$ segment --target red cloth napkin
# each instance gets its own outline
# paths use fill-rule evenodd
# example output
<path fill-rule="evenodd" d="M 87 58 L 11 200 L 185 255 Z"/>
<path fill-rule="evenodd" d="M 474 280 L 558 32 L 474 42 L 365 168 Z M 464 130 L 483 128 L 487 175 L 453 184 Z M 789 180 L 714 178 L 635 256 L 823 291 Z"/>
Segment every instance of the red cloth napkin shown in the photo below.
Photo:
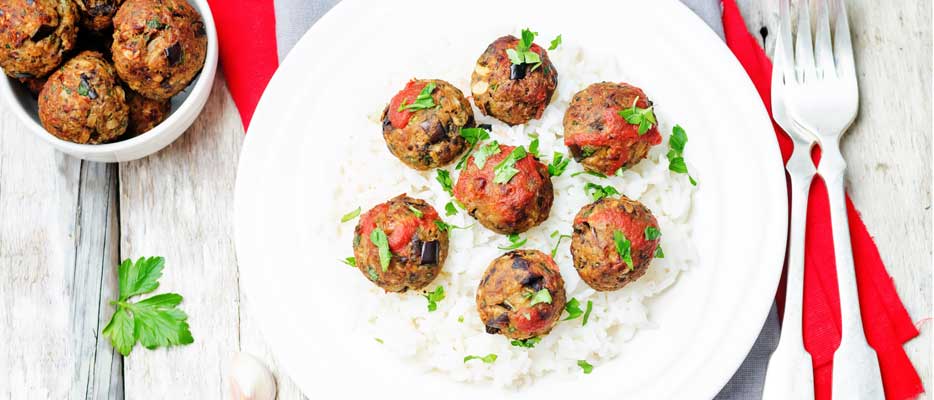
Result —
<path fill-rule="evenodd" d="M 878 353 L 887 399 L 903 399 L 915 397 L 924 391 L 920 379 L 902 347 L 903 343 L 917 336 L 918 332 L 896 293 L 892 279 L 887 273 L 874 243 L 853 204 L 847 196 L 848 214 L 863 323 L 869 343 Z M 813 357 L 816 399 L 831 399 L 832 356 L 840 341 L 840 317 L 833 244 L 826 187 L 821 179 L 815 179 L 809 198 L 805 252 L 804 318 L 803 325 L 805 346 Z M 734 0 L 723 0 L 723 22 L 727 45 L 738 59 L 755 85 L 767 109 L 771 115 L 771 63 L 763 50 L 748 31 Z M 792 150 L 792 142 L 773 121 L 773 125 L 783 158 L 787 162 Z M 818 150 L 814 155 L 815 162 L 819 161 L 820 155 Z"/>

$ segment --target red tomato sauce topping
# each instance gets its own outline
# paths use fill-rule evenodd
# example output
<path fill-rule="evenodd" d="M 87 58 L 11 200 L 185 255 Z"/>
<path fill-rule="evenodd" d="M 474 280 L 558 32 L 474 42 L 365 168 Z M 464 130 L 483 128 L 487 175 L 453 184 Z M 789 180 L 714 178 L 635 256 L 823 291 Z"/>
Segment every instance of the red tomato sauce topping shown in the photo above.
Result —
<path fill-rule="evenodd" d="M 518 318 L 515 318 L 515 325 L 518 330 L 524 332 L 536 332 L 542 330 L 547 327 L 550 323 L 549 319 L 543 317 L 543 314 L 548 314 L 538 310 L 536 306 L 520 309 Z M 529 318 L 525 318 L 526 312 Z"/>
<path fill-rule="evenodd" d="M 646 242 L 644 235 L 644 229 L 652 224 L 635 221 L 626 211 L 613 207 L 603 207 L 596 210 L 587 217 L 579 217 L 575 219 L 574 224 L 581 224 L 585 221 L 593 226 L 602 227 L 608 230 L 620 230 L 631 243 L 633 248 L 640 247 Z"/>
<path fill-rule="evenodd" d="M 391 99 L 389 106 L 388 115 L 392 126 L 397 129 L 402 129 L 406 127 L 413 113 L 411 110 L 405 110 L 399 111 L 400 106 L 413 103 L 427 83 L 410 80 L 406 86 Z"/>
<path fill-rule="evenodd" d="M 468 200 L 482 199 L 489 202 L 495 213 L 502 215 L 504 219 L 513 222 L 517 220 L 519 215 L 519 207 L 525 207 L 535 195 L 535 190 L 543 185 L 542 178 L 538 172 L 538 163 L 530 154 L 515 163 L 515 167 L 519 172 L 515 175 L 505 184 L 494 183 L 495 173 L 494 168 L 512 153 L 514 146 L 500 145 L 500 153 L 493 155 L 487 159 L 482 170 L 478 171 L 472 156 L 468 161 L 468 165 L 462 174 L 468 174 L 457 181 L 454 190 L 455 197 L 462 202 L 469 202 Z"/>
<path fill-rule="evenodd" d="M 393 218 L 387 223 L 381 224 L 380 228 L 386 233 L 388 240 L 389 247 L 393 254 L 400 254 L 411 241 L 420 226 L 426 229 L 434 225 L 434 221 L 439 219 L 437 212 L 431 208 L 422 211 L 422 215 L 421 219 L 409 210 L 405 210 L 404 216 L 397 216 Z M 377 226 L 376 221 L 377 217 L 387 215 L 389 208 L 389 203 L 384 203 L 375 207 L 361 217 L 361 240 L 365 240 L 371 246 L 375 246 L 370 238 L 371 233 Z"/>
<path fill-rule="evenodd" d="M 628 161 L 628 149 L 634 142 L 644 141 L 652 145 L 661 144 L 661 136 L 657 129 L 657 125 L 653 125 L 645 134 L 639 135 L 638 126 L 628 123 L 619 113 L 620 109 L 609 108 L 604 111 L 604 123 L 606 128 L 606 132 L 590 132 L 573 134 L 565 137 L 565 146 L 590 147 L 609 147 L 609 154 L 613 159 L 612 170 L 617 170 Z M 648 104 L 645 100 L 640 98 L 637 105 L 642 108 L 648 108 Z"/>

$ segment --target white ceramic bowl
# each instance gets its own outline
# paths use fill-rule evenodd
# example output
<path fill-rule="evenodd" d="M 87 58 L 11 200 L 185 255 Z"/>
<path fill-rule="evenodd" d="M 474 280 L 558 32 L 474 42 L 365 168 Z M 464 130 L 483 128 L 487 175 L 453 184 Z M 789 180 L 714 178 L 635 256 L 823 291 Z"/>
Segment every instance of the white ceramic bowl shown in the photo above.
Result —
<path fill-rule="evenodd" d="M 60 151 L 82 159 L 103 162 L 120 162 L 138 159 L 157 152 L 177 139 L 194 121 L 204 107 L 211 91 L 218 62 L 218 46 L 215 25 L 210 8 L 206 0 L 188 0 L 202 15 L 208 40 L 205 62 L 202 70 L 189 86 L 171 99 L 171 112 L 167 119 L 146 133 L 128 139 L 106 144 L 80 144 L 62 140 L 47 132 L 41 124 L 38 115 L 38 107 L 36 99 L 16 81 L 4 75 L 4 79 L 0 78 L 0 93 L 5 98 L 11 110 L 31 132 Z"/>

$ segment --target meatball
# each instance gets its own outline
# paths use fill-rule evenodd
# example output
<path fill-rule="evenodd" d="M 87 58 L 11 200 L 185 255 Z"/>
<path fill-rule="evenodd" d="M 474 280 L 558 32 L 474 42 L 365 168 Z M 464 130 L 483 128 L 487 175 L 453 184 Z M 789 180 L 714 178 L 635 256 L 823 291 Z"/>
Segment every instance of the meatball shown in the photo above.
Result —
<path fill-rule="evenodd" d="M 437 223 L 440 219 L 435 209 L 423 200 L 412 198 L 402 194 L 386 202 L 376 206 L 362 215 L 355 229 L 353 241 L 354 252 L 357 268 L 371 281 L 388 292 L 402 292 L 421 289 L 433 281 L 440 272 L 447 254 L 448 246 L 448 235 Z M 386 268 L 381 264 L 380 247 L 377 243 L 384 239 L 391 254 Z"/>
<path fill-rule="evenodd" d="M 128 123 L 127 134 L 134 135 L 138 135 L 146 132 L 152 129 L 166 119 L 170 113 L 171 109 L 171 102 L 168 100 L 154 100 L 143 97 L 127 88 L 126 93 L 128 108 Z"/>
<path fill-rule="evenodd" d="M 114 29 L 114 39 L 112 53 L 116 69 L 121 78 L 133 89 L 145 97 L 157 100 L 165 100 L 182 91 L 202 69 L 208 44 L 204 25 L 198 12 L 184 0 L 127 0 L 120 8 L 113 19 Z"/>
<path fill-rule="evenodd" d="M 554 199 L 553 186 L 546 166 L 540 162 L 533 156 L 524 152 L 522 147 L 516 148 L 491 142 L 469 157 L 454 187 L 454 195 L 465 207 L 468 213 L 489 229 L 502 234 L 517 234 L 528 230 L 544 221 L 548 218 Z M 482 166 L 478 166 L 477 154 L 484 151 L 487 145 L 497 152 L 488 156 Z M 515 152 L 524 154 L 521 159 L 516 160 Z M 505 173 L 510 170 L 516 174 L 510 177 Z"/>
<path fill-rule="evenodd" d="M 77 34 L 77 17 L 75 7 L 71 0 L 0 0 L 0 65 L 7 75 L 19 79 L 45 77 L 62 63 L 64 55 L 75 46 Z"/>
<path fill-rule="evenodd" d="M 478 288 L 476 297 L 478 313 L 489 334 L 500 333 L 511 339 L 521 340 L 544 335 L 550 332 L 557 323 L 566 303 L 564 282 L 559 269 L 551 257 L 537 250 L 513 250 L 493 260 L 485 272 Z"/>
<path fill-rule="evenodd" d="M 587 170 L 611 175 L 621 168 L 627 168 L 637 163 L 646 156 L 650 147 L 661 142 L 661 137 L 654 122 L 644 133 L 639 133 L 639 125 L 629 123 L 619 112 L 625 109 L 631 109 L 633 105 L 641 109 L 649 109 L 653 104 L 641 89 L 624 83 L 601 82 L 593 84 L 573 96 L 563 120 L 564 130 L 564 140 L 572 155 Z"/>
<path fill-rule="evenodd" d="M 557 72 L 544 49 L 533 43 L 530 49 L 541 57 L 541 65 L 537 67 L 527 64 L 513 65 L 508 56 L 506 50 L 515 49 L 520 40 L 510 35 L 499 38 L 491 43 L 479 58 L 471 77 L 471 89 L 475 103 L 482 113 L 493 117 L 510 125 L 523 124 L 534 118 L 539 119 L 551 100 L 557 85 Z"/>
<path fill-rule="evenodd" d="M 658 247 L 660 233 L 657 222 L 650 210 L 640 203 L 622 196 L 618 199 L 604 198 L 583 207 L 574 218 L 572 239 L 570 249 L 575 267 L 582 280 L 597 291 L 610 291 L 619 289 L 642 276 L 647 270 Z"/>
<path fill-rule="evenodd" d="M 45 129 L 58 138 L 76 143 L 89 144 L 105 143 L 116 139 L 126 131 L 128 122 L 128 109 L 124 91 L 118 82 L 113 67 L 97 52 L 86 51 L 79 54 L 67 62 L 49 77 L 39 96 L 38 107 L 39 117 Z"/>
<path fill-rule="evenodd" d="M 459 134 L 462 127 L 474 127 L 474 116 L 470 104 L 459 89 L 443 80 L 412 80 L 399 93 L 394 96 L 382 115 L 383 136 L 391 153 L 407 165 L 417 170 L 426 170 L 447 165 L 461 155 L 467 147 L 465 139 Z M 430 91 L 431 101 L 421 104 L 416 101 L 423 91 Z"/>
<path fill-rule="evenodd" d="M 90 30 L 98 31 L 106 29 L 112 26 L 112 20 L 114 15 L 120 6 L 121 0 L 74 0 L 80 11 L 80 17 L 82 26 Z"/>

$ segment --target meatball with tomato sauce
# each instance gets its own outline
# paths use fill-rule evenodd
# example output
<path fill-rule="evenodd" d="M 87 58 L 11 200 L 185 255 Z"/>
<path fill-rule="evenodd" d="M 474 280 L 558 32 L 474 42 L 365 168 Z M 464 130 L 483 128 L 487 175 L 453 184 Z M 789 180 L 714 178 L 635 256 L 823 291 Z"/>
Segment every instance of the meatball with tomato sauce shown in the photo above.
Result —
<path fill-rule="evenodd" d="M 611 175 L 621 168 L 627 168 L 634 165 L 646 157 L 650 147 L 661 142 L 661 137 L 654 122 L 655 118 L 651 109 L 652 103 L 641 89 L 624 83 L 601 82 L 593 84 L 573 96 L 563 120 L 565 145 L 569 148 L 573 157 L 587 170 Z M 621 114 L 621 110 L 625 114 L 635 113 L 642 114 L 629 121 Z M 642 128 L 636 122 L 639 118 L 647 118 Z"/>
<path fill-rule="evenodd" d="M 408 166 L 417 170 L 426 170 L 447 165 L 460 156 L 467 147 L 466 141 L 460 134 L 461 128 L 474 127 L 474 119 L 473 110 L 461 91 L 444 80 L 412 80 L 399 93 L 394 96 L 382 115 L 383 136 L 391 153 Z"/>
<path fill-rule="evenodd" d="M 521 340 L 544 335 L 550 332 L 557 323 L 566 303 L 564 282 L 559 269 L 551 257 L 537 250 L 513 250 L 493 260 L 483 275 L 476 296 L 478 313 L 489 334 L 502 334 L 511 339 Z"/>
<path fill-rule="evenodd" d="M 599 291 L 613 291 L 621 288 L 645 274 L 658 248 L 660 233 L 657 222 L 651 211 L 639 202 L 622 196 L 618 199 L 606 197 L 583 207 L 576 216 L 573 223 L 573 232 L 570 248 L 575 268 L 582 279 L 590 286 Z"/>
<path fill-rule="evenodd" d="M 506 50 L 514 50 L 525 43 L 515 37 L 510 35 L 499 38 L 489 45 L 477 61 L 471 79 L 471 89 L 474 102 L 483 114 L 490 116 L 510 125 L 524 124 L 530 120 L 540 118 L 552 98 L 557 86 L 557 71 L 551 62 L 545 49 L 533 43 L 527 50 L 536 53 L 540 59 L 540 64 L 525 63 L 516 65 L 512 63 Z"/>
<path fill-rule="evenodd" d="M 371 281 L 388 292 L 402 292 L 420 289 L 432 282 L 440 272 L 447 254 L 448 246 L 448 235 L 435 223 L 441 220 L 435 209 L 424 201 L 409 197 L 403 194 L 373 208 L 362 215 L 355 229 L 353 241 L 354 255 L 357 268 Z"/>
<path fill-rule="evenodd" d="M 502 234 L 517 234 L 528 230 L 544 221 L 548 218 L 554 199 L 553 186 L 546 166 L 540 162 L 532 155 L 527 153 L 523 147 L 515 147 L 491 142 L 470 156 L 454 187 L 454 197 L 465 206 L 468 213 L 489 229 Z M 487 156 L 478 158 L 479 153 Z"/>

